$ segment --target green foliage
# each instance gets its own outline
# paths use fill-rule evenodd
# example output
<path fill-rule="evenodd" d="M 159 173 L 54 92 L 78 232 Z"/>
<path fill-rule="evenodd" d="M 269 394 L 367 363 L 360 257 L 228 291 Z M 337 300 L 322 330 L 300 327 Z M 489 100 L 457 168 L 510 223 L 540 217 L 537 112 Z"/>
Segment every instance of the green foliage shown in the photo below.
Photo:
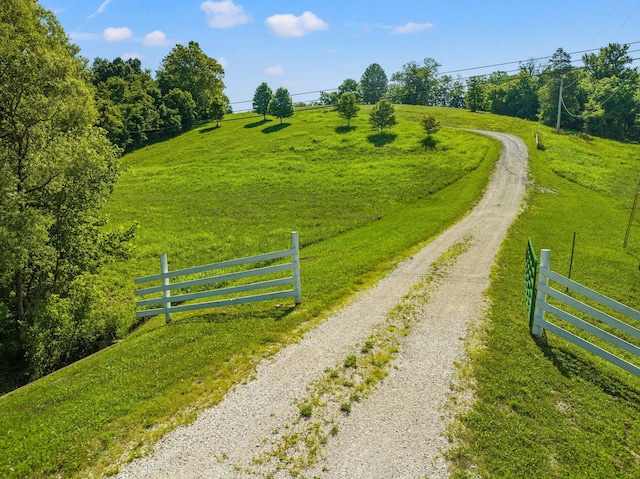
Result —
<path fill-rule="evenodd" d="M 371 110 L 369 120 L 370 125 L 374 129 L 378 129 L 381 134 L 387 129 L 395 125 L 397 122 L 394 111 L 395 111 L 394 107 L 387 99 L 381 99 Z"/>
<path fill-rule="evenodd" d="M 338 102 L 345 93 L 353 93 L 356 98 L 356 101 L 359 102 L 361 101 L 360 87 L 357 81 L 353 79 L 345 79 L 338 88 L 337 93 Z"/>
<path fill-rule="evenodd" d="M 543 124 L 555 127 L 557 122 L 559 91 L 562 84 L 561 125 L 564 129 L 579 131 L 584 124 L 580 114 L 585 102 L 586 93 L 582 87 L 583 83 L 581 79 L 586 75 L 583 70 L 572 67 L 569 60 L 564 57 L 561 48 L 560 53 L 556 51 L 557 58 L 552 57 L 548 65 L 542 72 L 538 93 L 540 106 L 539 119 Z"/>
<path fill-rule="evenodd" d="M 636 129 L 640 111 L 640 104 L 637 97 L 639 82 L 628 80 L 615 76 L 611 76 L 599 80 L 582 82 L 588 99 L 584 107 L 583 119 L 587 132 L 599 136 L 621 140 L 634 137 L 638 138 Z"/>
<path fill-rule="evenodd" d="M 435 105 L 437 102 L 438 78 L 437 79 L 439 64 L 432 58 L 425 58 L 421 67 L 417 62 L 412 61 L 404 65 L 401 71 L 394 73 L 391 77 L 391 81 L 396 83 L 393 92 L 393 101 L 400 103 L 414 105 Z"/>
<path fill-rule="evenodd" d="M 221 95 L 214 98 L 211 103 L 209 107 L 208 116 L 211 120 L 216 121 L 216 126 L 219 126 L 219 122 L 223 119 L 227 110 L 227 105 L 229 102 L 228 98 L 224 95 Z"/>
<path fill-rule="evenodd" d="M 318 102 L 320 105 L 324 105 L 326 106 L 330 105 L 334 105 L 338 102 L 339 98 L 338 93 L 334 91 L 329 93 L 324 92 L 320 92 L 320 97 Z"/>
<path fill-rule="evenodd" d="M 484 87 L 485 81 L 483 77 L 477 76 L 471 76 L 467 82 L 467 91 L 465 95 L 465 103 L 468 109 L 472 112 L 485 110 L 485 91 Z"/>
<path fill-rule="evenodd" d="M 436 104 L 440 106 L 445 106 L 455 108 L 465 108 L 465 85 L 459 78 L 454 80 L 450 75 L 443 75 L 439 77 L 436 98 Z"/>
<path fill-rule="evenodd" d="M 120 172 L 119 150 L 108 141 L 101 129 L 92 127 L 97 117 L 89 73 L 54 16 L 31 2 L 13 2 L 0 11 L 3 73 L 0 77 L 0 175 L 3 179 L 0 188 L 0 298 L 5 329 L 0 333 L 0 359 L 3 363 L 27 361 L 27 372 L 34 376 L 50 370 L 62 362 L 82 354 L 84 339 L 57 342 L 55 358 L 46 357 L 41 343 L 54 326 L 48 314 L 73 322 L 78 331 L 90 331 L 88 340 L 101 333 L 94 320 L 85 314 L 94 297 L 83 293 L 77 279 L 86 273 L 95 273 L 109 257 L 103 249 L 106 242 L 116 245 L 129 239 L 122 236 L 109 237 L 100 230 L 106 222 L 100 211 Z"/>
<path fill-rule="evenodd" d="M 584 69 L 572 68 L 570 55 L 560 49 L 556 51 L 538 77 L 535 65 L 524 65 L 519 73 L 511 76 L 499 71 L 492 73 L 488 78 L 472 77 L 467 81 L 466 105 L 472 111 L 485 111 L 533 120 L 539 118 L 545 125 L 556 126 L 560 107 L 560 129 L 583 130 L 588 133 L 612 139 L 636 141 L 640 139 L 640 94 L 640 76 L 636 68 L 628 66 L 633 61 L 628 52 L 629 46 L 612 43 L 601 49 L 598 54 L 592 53 L 583 55 Z M 448 94 L 449 88 L 442 88 Z"/>
<path fill-rule="evenodd" d="M 426 114 L 420 119 L 420 123 L 425 133 L 430 136 L 438 132 L 440 128 L 440 123 L 434 115 L 430 114 Z"/>
<path fill-rule="evenodd" d="M 311 417 L 313 412 L 313 403 L 311 402 L 305 402 L 299 405 L 299 412 L 300 416 L 307 419 Z"/>
<path fill-rule="evenodd" d="M 263 116 L 266 121 L 266 117 L 268 110 L 269 104 L 273 96 L 273 92 L 266 82 L 262 82 L 257 88 L 254 94 L 252 105 L 254 112 Z"/>
<path fill-rule="evenodd" d="M 160 69 L 156 73 L 158 84 L 163 94 L 167 94 L 171 90 L 176 88 L 190 93 L 196 105 L 196 112 L 198 119 L 209 119 L 210 105 L 215 98 L 221 96 L 224 88 L 223 78 L 224 70 L 217 61 L 204 53 L 197 42 L 191 41 L 187 47 L 179 44 L 174 47 L 168 55 L 163 58 Z"/>
<path fill-rule="evenodd" d="M 366 68 L 360 80 L 360 88 L 362 96 L 362 101 L 366 104 L 375 104 L 386 95 L 388 88 L 388 81 L 387 76 L 383 68 L 378 63 L 373 63 Z"/>
<path fill-rule="evenodd" d="M 615 43 L 611 43 L 600 49 L 598 54 L 592 53 L 584 54 L 582 59 L 586 70 L 589 76 L 595 81 L 601 80 L 606 78 L 615 77 L 625 80 L 637 81 L 637 71 L 625 65 L 632 64 L 633 59 L 628 53 L 629 45 L 623 45 Z"/>
<path fill-rule="evenodd" d="M 336 106 L 339 116 L 347 120 L 349 127 L 351 119 L 355 117 L 360 109 L 356 95 L 352 92 L 344 92 L 341 96 Z"/>
<path fill-rule="evenodd" d="M 344 365 L 345 368 L 356 368 L 357 364 L 357 356 L 352 354 L 345 358 Z"/>
<path fill-rule="evenodd" d="M 190 128 L 196 122 L 197 116 L 196 105 L 191 95 L 188 91 L 184 91 L 178 88 L 173 88 L 164 95 L 160 109 L 161 118 L 165 127 L 171 127 L 179 129 L 186 128 Z"/>
<path fill-rule="evenodd" d="M 153 318 L 117 345 L 42 379 L 26 388 L 0 398 L 0 448 L 0 477 L 45 477 L 53 471 L 64 477 L 97 477 L 137 454 L 168 430 L 192 419 L 194 412 L 217 403 L 234 384 L 250 376 L 257 359 L 269 355 L 327 314 L 355 291 L 375 281 L 423 242 L 437 234 L 471 207 L 483 191 L 499 152 L 496 141 L 451 128 L 440 132 L 442 149 L 426 151 L 419 146 L 423 134 L 417 121 L 426 109 L 413 107 L 397 107 L 400 123 L 398 140 L 383 151 L 368 143 L 365 114 L 352 122 L 359 127 L 350 135 L 335 135 L 335 126 L 324 112 L 311 110 L 297 113 L 292 127 L 269 133 L 255 126 L 255 116 L 227 123 L 224 128 L 192 130 L 172 140 L 136 150 L 124 157 L 128 168 L 115 187 L 108 213 L 115 224 L 139 221 L 135 251 L 127 264 L 111 264 L 102 281 L 112 286 L 100 320 L 121 332 L 135 324 L 133 278 L 157 272 L 159 253 L 167 252 L 173 269 L 286 248 L 290 230 L 301 232 L 303 304 L 293 309 L 268 303 L 176 315 L 170 327 L 164 326 L 164 317 Z"/>
<path fill-rule="evenodd" d="M 268 106 L 268 114 L 276 117 L 280 119 L 280 125 L 282 123 L 283 118 L 292 117 L 294 112 L 292 102 L 288 89 L 280 87 L 276 91 Z"/>
<path fill-rule="evenodd" d="M 517 76 L 507 79 L 501 78 L 491 84 L 486 96 L 488 110 L 493 113 L 532 120 L 536 120 L 539 107 L 538 94 L 538 86 L 536 80 L 527 72 L 521 71 Z"/>
<path fill-rule="evenodd" d="M 99 114 L 99 125 L 106 130 L 108 139 L 123 149 L 132 144 L 138 144 L 147 140 L 146 131 L 158 128 L 161 117 L 157 105 L 161 95 L 156 83 L 147 71 L 142 71 L 139 60 L 132 59 L 127 61 L 117 58 L 112 62 L 100 58 L 96 58 L 92 67 L 93 82 L 97 89 L 96 97 Z"/>

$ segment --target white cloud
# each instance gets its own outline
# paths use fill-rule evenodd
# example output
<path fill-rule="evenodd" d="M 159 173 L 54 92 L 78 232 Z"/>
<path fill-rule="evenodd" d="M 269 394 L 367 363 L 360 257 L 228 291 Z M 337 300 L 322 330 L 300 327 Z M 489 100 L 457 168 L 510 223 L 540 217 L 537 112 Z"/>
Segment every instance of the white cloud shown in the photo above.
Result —
<path fill-rule="evenodd" d="M 232 0 L 226 0 L 215 2 L 211 0 L 206 0 L 200 7 L 206 14 L 209 20 L 209 26 L 212 28 L 226 28 L 247 23 L 251 21 L 249 17 L 245 14 L 242 5 L 235 5 Z"/>
<path fill-rule="evenodd" d="M 121 27 L 117 28 L 113 27 L 109 27 L 104 30 L 103 35 L 104 39 L 109 42 L 121 41 L 131 37 L 133 32 L 127 27 Z"/>
<path fill-rule="evenodd" d="M 421 31 L 430 29 L 435 26 L 431 23 L 417 24 L 409 21 L 406 25 L 395 28 L 392 32 L 392 34 L 397 35 L 403 35 L 416 33 Z"/>
<path fill-rule="evenodd" d="M 160 30 L 156 30 L 144 36 L 142 43 L 146 46 L 165 46 L 169 44 L 169 42 L 166 38 L 166 34 Z"/>
<path fill-rule="evenodd" d="M 306 10 L 301 16 L 297 17 L 292 14 L 276 14 L 266 19 L 265 22 L 276 36 L 283 37 L 301 37 L 314 31 L 325 30 L 329 28 L 328 24 L 311 12 Z"/>
<path fill-rule="evenodd" d="M 121 56 L 122 59 L 126 61 L 127 60 L 131 59 L 135 59 L 142 60 L 142 56 L 136 53 L 123 53 Z"/>
<path fill-rule="evenodd" d="M 283 65 L 274 65 L 276 66 L 269 67 L 265 69 L 265 73 L 275 76 L 283 76 L 284 74 L 284 70 L 282 66 Z"/>
<path fill-rule="evenodd" d="M 98 9 L 88 17 L 89 19 L 93 18 L 102 13 L 103 13 L 108 4 L 111 3 L 112 0 L 104 0 L 104 2 L 100 5 Z"/>
<path fill-rule="evenodd" d="M 228 67 L 229 63 L 224 57 L 219 57 L 217 60 L 218 63 L 225 69 Z"/>

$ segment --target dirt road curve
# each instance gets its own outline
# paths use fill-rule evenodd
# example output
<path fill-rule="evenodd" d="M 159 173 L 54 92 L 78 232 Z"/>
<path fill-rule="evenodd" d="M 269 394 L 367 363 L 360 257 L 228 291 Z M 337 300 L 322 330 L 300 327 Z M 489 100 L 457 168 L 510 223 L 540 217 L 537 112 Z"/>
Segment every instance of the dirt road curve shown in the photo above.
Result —
<path fill-rule="evenodd" d="M 290 478 L 287 468 L 270 470 L 270 463 L 259 465 L 255 460 L 273 449 L 273 437 L 301 416 L 297 401 L 308 396 L 307 387 L 337 365 L 379 325 L 383 323 L 388 313 L 429 270 L 432 263 L 454 244 L 471 237 L 471 246 L 450 269 L 447 276 L 420 311 L 419 319 L 403 342 L 398 355 L 387 377 L 375 392 L 354 405 L 349 415 L 342 415 L 337 426 L 338 433 L 331 436 L 316 455 L 318 461 L 303 471 L 299 477 L 352 478 L 447 478 L 446 465 L 440 454 L 447 441 L 441 436 L 448 419 L 443 407 L 451 393 L 450 384 L 456 370 L 454 363 L 464 357 L 463 343 L 470 321 L 482 317 L 486 306 L 483 294 L 489 284 L 490 269 L 506 231 L 518 212 L 525 191 L 528 152 L 524 143 L 513 135 L 489 132 L 479 132 L 501 141 L 505 148 L 484 197 L 468 216 L 441 235 L 371 289 L 358 296 L 353 302 L 307 334 L 303 340 L 284 349 L 258 367 L 255 379 L 229 393 L 220 404 L 202 413 L 192 425 L 179 428 L 166 436 L 156 447 L 152 455 L 135 461 L 123 468 L 118 478 Z"/>

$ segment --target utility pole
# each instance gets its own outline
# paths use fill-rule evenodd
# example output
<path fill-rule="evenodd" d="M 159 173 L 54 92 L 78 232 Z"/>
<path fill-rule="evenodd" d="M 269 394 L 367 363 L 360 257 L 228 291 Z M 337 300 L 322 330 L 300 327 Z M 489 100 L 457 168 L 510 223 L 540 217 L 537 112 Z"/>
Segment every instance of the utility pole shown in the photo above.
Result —
<path fill-rule="evenodd" d="M 560 124 L 561 114 L 562 100 L 563 82 L 563 78 L 561 75 L 561 80 L 559 92 L 558 109 L 557 116 L 556 129 L 556 133 L 560 133 Z"/>
<path fill-rule="evenodd" d="M 626 248 L 628 241 L 633 221 L 638 203 L 638 201 L 640 194 L 640 181 L 639 181 L 634 199 L 633 205 L 631 211 L 628 225 L 623 245 L 623 248 Z"/>

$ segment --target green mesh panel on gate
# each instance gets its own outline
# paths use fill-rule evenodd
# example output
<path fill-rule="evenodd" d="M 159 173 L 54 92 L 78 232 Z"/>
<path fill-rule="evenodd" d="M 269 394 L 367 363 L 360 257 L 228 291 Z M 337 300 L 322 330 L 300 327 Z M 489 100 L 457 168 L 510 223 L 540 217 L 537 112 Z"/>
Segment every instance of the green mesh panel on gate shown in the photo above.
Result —
<path fill-rule="evenodd" d="M 531 326 L 533 320 L 533 316 L 535 308 L 536 290 L 538 259 L 536 255 L 532 244 L 529 237 L 526 253 L 526 264 L 524 276 L 524 283 L 525 297 L 527 308 L 529 315 L 529 325 Z"/>

